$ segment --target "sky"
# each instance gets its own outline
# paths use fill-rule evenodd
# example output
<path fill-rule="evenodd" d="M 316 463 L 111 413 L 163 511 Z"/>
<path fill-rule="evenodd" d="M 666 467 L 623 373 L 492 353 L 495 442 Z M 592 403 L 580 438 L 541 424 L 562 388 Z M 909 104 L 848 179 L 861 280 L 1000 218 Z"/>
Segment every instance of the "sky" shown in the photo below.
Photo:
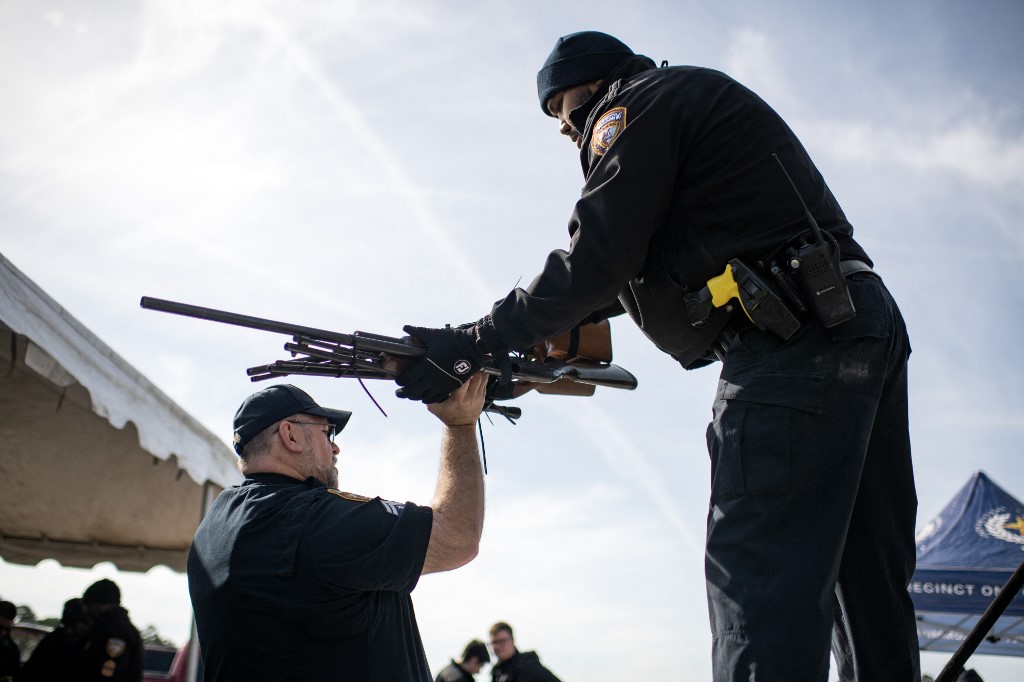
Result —
<path fill-rule="evenodd" d="M 585 29 L 605 30 L 657 61 L 715 67 L 742 81 L 776 108 L 804 142 L 899 303 L 911 331 L 911 423 L 922 528 L 978 469 L 1017 497 L 1024 497 L 1022 378 L 1024 215 L 1024 5 L 1010 0 L 831 3 L 790 1 L 542 2 L 338 1 L 0 2 L 0 252 L 109 346 L 226 443 L 234 410 L 253 389 L 243 369 L 283 357 L 280 337 L 139 310 L 143 294 L 330 329 L 400 335 L 402 324 L 437 326 L 477 319 L 518 283 L 530 282 L 550 250 L 567 246 L 566 224 L 582 183 L 576 150 L 538 110 L 534 76 L 558 36 Z M 435 672 L 498 619 L 512 623 L 521 650 L 534 650 L 562 680 L 707 680 L 711 670 L 702 548 L 710 478 L 704 436 L 717 377 L 716 367 L 685 373 L 623 318 L 613 321 L 615 361 L 640 379 L 636 392 L 601 389 L 591 399 L 527 395 L 520 424 L 484 423 L 488 464 L 486 525 L 480 556 L 464 569 L 422 578 L 413 596 L 430 666 Z M 440 425 L 422 406 L 394 398 L 390 384 L 371 384 L 385 419 L 352 381 L 296 378 L 322 404 L 356 411 L 340 442 L 343 490 L 428 504 L 435 484 Z M 185 578 L 165 568 L 129 575 L 103 563 L 90 571 L 0 562 L 0 594 L 48 616 L 99 576 L 117 579 L 133 619 L 180 643 L 188 637 L 190 615 Z M 975 656 L 970 663 L 988 682 L 1020 680 L 1024 660 Z M 923 670 L 936 675 L 949 656 L 924 655 Z"/>

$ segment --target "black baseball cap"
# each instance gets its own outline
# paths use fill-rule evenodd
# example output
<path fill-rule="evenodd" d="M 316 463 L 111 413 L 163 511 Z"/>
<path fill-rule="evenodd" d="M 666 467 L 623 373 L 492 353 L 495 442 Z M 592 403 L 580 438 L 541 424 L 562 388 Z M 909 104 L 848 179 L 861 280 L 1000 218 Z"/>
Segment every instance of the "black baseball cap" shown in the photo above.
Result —
<path fill-rule="evenodd" d="M 281 384 L 272 386 L 251 395 L 245 399 L 235 414 L 233 428 L 233 446 L 237 454 L 241 454 L 243 448 L 253 437 L 271 425 L 287 417 L 298 414 L 307 414 L 323 417 L 339 432 L 344 428 L 351 416 L 351 412 L 321 407 L 307 393 L 292 385 Z"/>

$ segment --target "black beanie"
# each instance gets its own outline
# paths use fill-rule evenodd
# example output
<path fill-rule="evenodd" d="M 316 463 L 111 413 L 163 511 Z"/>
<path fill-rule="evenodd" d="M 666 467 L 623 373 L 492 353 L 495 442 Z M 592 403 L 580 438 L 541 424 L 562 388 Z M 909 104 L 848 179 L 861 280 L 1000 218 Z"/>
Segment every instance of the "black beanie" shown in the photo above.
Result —
<path fill-rule="evenodd" d="M 569 88 L 605 78 L 616 66 L 635 53 L 630 48 L 617 39 L 607 34 L 595 31 L 583 31 L 560 37 L 537 75 L 537 84 L 541 107 L 545 114 L 550 115 L 545 103 L 556 93 Z"/>
<path fill-rule="evenodd" d="M 96 604 L 119 604 L 121 595 L 118 586 L 112 581 L 108 579 L 101 579 L 88 587 L 83 594 L 83 601 L 87 603 Z"/>

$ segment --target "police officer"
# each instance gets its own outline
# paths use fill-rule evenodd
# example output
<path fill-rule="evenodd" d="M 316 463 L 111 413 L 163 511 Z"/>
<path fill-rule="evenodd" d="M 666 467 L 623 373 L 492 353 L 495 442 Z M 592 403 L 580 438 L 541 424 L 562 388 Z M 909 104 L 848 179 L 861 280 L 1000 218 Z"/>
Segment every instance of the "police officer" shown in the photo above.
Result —
<path fill-rule="evenodd" d="M 92 624 L 84 637 L 82 672 L 78 679 L 91 681 L 109 680 L 138 682 L 142 680 L 144 651 L 140 633 L 130 620 L 127 612 L 120 604 L 121 594 L 118 585 L 109 579 L 101 579 L 88 587 L 83 594 L 82 600 Z"/>
<path fill-rule="evenodd" d="M 247 397 L 234 416 L 234 444 L 245 481 L 221 493 L 198 528 L 188 559 L 188 579 L 207 680 L 344 680 L 354 682 L 430 682 L 431 678 L 410 597 L 421 574 L 454 569 L 472 560 L 478 550 L 483 521 L 483 480 L 474 424 L 483 407 L 486 379 L 480 373 L 444 402 L 429 409 L 445 424 L 438 481 L 431 507 L 361 496 L 339 490 L 336 460 L 340 450 L 333 438 L 349 421 L 350 412 L 321 407 L 307 393 L 291 385 L 275 385 Z"/>
<path fill-rule="evenodd" d="M 585 321 L 627 312 L 654 344 L 690 369 L 724 359 L 708 436 L 712 481 L 706 548 L 706 579 L 712 632 L 714 680 L 826 680 L 831 640 L 842 680 L 914 680 L 920 675 L 913 607 L 905 589 L 913 573 L 916 502 L 908 434 L 906 365 L 910 348 L 903 319 L 837 201 L 795 134 L 770 106 L 744 86 L 719 71 L 689 66 L 661 68 L 608 34 L 588 31 L 561 37 L 537 75 L 539 106 L 579 148 L 586 183 L 569 221 L 569 249 L 553 251 L 531 285 L 513 290 L 474 325 L 455 329 L 405 328 L 429 347 L 423 359 L 397 378 L 398 396 L 430 402 L 442 399 L 490 356 L 522 350 Z M 770 280 L 773 263 L 787 266 L 775 295 L 786 295 L 798 328 L 784 337 L 756 326 L 735 301 L 715 308 L 707 318 L 693 316 L 683 301 L 700 291 L 735 258 Z M 814 272 L 791 270 L 812 240 L 803 200 L 830 253 L 834 293 L 847 291 L 856 315 L 838 322 L 813 309 L 814 298 L 782 291 L 808 281 Z"/>

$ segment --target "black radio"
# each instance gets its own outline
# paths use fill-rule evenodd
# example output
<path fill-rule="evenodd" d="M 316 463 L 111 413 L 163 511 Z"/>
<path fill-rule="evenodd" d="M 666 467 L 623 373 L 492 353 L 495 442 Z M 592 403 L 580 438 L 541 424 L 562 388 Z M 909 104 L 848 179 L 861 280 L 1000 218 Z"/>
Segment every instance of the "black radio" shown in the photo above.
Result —
<path fill-rule="evenodd" d="M 833 327 L 853 317 L 856 311 L 840 267 L 840 251 L 837 243 L 830 237 L 832 244 L 826 242 L 820 229 L 777 154 L 773 153 L 774 158 L 794 191 L 802 207 L 814 238 L 812 242 L 806 242 L 797 248 L 793 248 L 787 253 L 788 265 L 803 290 L 808 306 L 825 327 Z"/>

